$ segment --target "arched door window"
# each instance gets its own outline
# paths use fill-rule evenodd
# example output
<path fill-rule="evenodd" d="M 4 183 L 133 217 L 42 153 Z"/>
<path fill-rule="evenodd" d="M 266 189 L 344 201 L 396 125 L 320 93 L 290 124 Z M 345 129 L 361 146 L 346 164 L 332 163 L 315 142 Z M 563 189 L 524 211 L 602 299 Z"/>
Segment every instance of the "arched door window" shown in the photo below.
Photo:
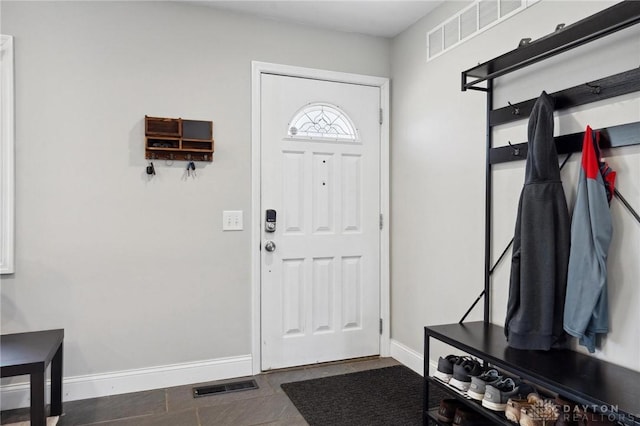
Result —
<path fill-rule="evenodd" d="M 288 136 L 292 138 L 309 139 L 316 139 L 333 141 L 358 142 L 358 134 L 352 120 L 337 106 L 325 103 L 312 103 L 305 106 L 297 112 L 291 121 L 288 126 Z"/>

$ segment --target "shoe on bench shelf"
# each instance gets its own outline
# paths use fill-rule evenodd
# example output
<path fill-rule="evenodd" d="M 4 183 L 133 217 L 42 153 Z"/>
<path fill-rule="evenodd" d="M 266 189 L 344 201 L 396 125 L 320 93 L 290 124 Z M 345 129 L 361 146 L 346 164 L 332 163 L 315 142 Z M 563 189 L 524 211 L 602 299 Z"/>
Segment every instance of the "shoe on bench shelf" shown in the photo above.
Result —
<path fill-rule="evenodd" d="M 471 381 L 470 386 L 467 392 L 468 396 L 476 400 L 481 401 L 484 397 L 485 389 L 488 384 L 495 384 L 503 378 L 497 369 L 490 369 L 477 376 L 471 376 Z"/>
<path fill-rule="evenodd" d="M 455 416 L 458 409 L 463 407 L 463 404 L 458 400 L 453 398 L 443 399 L 440 402 L 437 414 L 436 415 L 437 419 L 442 422 L 449 423 L 453 422 Z"/>
<path fill-rule="evenodd" d="M 505 409 L 505 415 L 507 419 L 513 422 L 518 423 L 520 422 L 522 409 L 531 407 L 536 404 L 542 404 L 543 402 L 542 398 L 536 393 L 532 393 L 528 395 L 526 399 L 511 398 L 507 401 L 507 405 Z"/>
<path fill-rule="evenodd" d="M 486 425 L 487 421 L 484 417 L 475 411 L 469 408 L 465 407 L 457 408 L 452 425 L 453 426 L 473 426 Z"/>
<path fill-rule="evenodd" d="M 458 362 L 461 357 L 456 355 L 449 355 L 445 357 L 439 357 L 437 368 L 434 377 L 448 384 L 453 376 L 453 366 Z"/>
<path fill-rule="evenodd" d="M 517 399 L 527 399 L 527 396 L 532 393 L 536 393 L 536 390 L 531 386 L 517 379 L 507 377 L 494 384 L 487 385 L 482 402 L 482 406 L 494 411 L 506 411 L 507 403 L 510 398 Z"/>
<path fill-rule="evenodd" d="M 461 391 L 465 392 L 469 390 L 471 383 L 471 377 L 475 376 L 479 376 L 485 371 L 479 361 L 468 357 L 458 359 L 458 363 L 453 366 L 453 376 L 449 382 L 450 385 Z"/>
<path fill-rule="evenodd" d="M 520 421 L 519 420 L 520 426 L 552 426 L 556 425 L 559 418 L 559 406 L 552 400 L 544 400 L 528 406 L 521 408 Z"/>

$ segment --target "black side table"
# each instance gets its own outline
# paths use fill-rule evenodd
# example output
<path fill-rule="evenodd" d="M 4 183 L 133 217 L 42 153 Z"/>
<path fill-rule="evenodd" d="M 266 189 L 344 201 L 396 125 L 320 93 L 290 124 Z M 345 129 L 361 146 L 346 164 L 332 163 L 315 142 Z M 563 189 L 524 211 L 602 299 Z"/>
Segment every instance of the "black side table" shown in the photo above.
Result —
<path fill-rule="evenodd" d="M 30 374 L 30 386 L 31 406 L 30 413 L 32 426 L 46 426 L 45 401 L 45 375 L 47 367 L 51 363 L 51 404 L 50 415 L 55 416 L 62 414 L 62 378 L 64 329 L 59 329 L 52 330 L 9 334 L 0 336 L 0 378 Z"/>

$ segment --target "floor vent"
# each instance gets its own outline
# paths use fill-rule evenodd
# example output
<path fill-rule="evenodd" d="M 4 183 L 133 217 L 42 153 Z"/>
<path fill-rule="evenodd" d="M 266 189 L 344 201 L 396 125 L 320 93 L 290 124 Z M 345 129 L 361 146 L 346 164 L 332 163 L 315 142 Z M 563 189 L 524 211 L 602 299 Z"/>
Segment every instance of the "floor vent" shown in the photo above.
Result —
<path fill-rule="evenodd" d="M 242 381 L 233 382 L 217 385 L 197 387 L 198 388 L 193 388 L 193 394 L 194 398 L 214 395 L 218 395 L 227 393 L 247 390 L 258 389 L 259 387 L 255 380 L 248 380 Z"/>

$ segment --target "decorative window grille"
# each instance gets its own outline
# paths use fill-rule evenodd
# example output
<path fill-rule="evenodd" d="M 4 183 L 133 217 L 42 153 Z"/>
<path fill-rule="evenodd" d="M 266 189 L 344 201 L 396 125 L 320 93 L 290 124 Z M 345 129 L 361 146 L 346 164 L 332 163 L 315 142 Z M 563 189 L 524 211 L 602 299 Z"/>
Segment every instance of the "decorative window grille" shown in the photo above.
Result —
<path fill-rule="evenodd" d="M 336 141 L 348 141 L 355 142 L 358 138 L 357 131 L 351 119 L 337 106 L 325 103 L 312 103 L 307 105 L 297 112 L 288 125 L 288 136 L 292 138 L 301 139 L 318 139 Z"/>
<path fill-rule="evenodd" d="M 427 33 L 427 60 L 431 60 L 480 33 L 507 19 L 539 1 L 540 0 L 477 0 Z"/>

